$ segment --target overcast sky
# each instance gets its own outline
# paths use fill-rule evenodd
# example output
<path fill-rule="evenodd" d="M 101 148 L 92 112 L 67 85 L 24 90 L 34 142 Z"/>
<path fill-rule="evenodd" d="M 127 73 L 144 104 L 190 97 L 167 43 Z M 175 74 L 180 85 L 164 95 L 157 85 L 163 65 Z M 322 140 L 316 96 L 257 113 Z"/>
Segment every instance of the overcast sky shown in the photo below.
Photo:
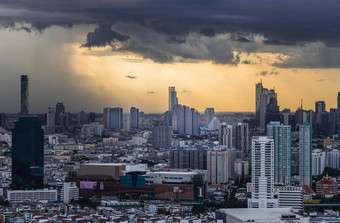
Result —
<path fill-rule="evenodd" d="M 0 112 L 19 112 L 20 74 L 29 74 L 30 86 L 30 112 L 44 112 L 58 101 L 63 101 L 68 111 L 76 112 L 81 110 L 99 112 L 105 107 L 121 106 L 126 110 L 133 106 L 138 107 L 146 112 L 165 112 L 168 104 L 168 86 L 176 86 L 180 103 L 194 107 L 201 111 L 208 107 L 214 107 L 218 111 L 254 111 L 255 83 L 262 79 L 265 87 L 269 88 L 276 87 L 280 108 L 290 108 L 294 110 L 299 106 L 302 98 L 306 109 L 313 108 L 316 100 L 326 100 L 327 108 L 336 107 L 336 97 L 340 87 L 340 0 L 290 0 L 286 1 L 276 0 L 98 0 L 60 0 L 56 1 L 36 0 L 1 0 L 0 7 Z"/>

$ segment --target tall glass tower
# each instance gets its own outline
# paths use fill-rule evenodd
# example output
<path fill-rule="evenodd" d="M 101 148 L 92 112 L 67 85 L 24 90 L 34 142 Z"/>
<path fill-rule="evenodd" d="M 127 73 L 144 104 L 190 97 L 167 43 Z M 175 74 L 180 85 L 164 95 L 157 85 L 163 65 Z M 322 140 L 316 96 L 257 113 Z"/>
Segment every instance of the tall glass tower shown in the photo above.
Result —
<path fill-rule="evenodd" d="M 267 135 L 273 137 L 274 141 L 274 182 L 277 184 L 283 184 L 287 185 L 291 184 L 291 125 L 284 125 L 279 122 L 271 121 L 267 126 Z"/>
<path fill-rule="evenodd" d="M 178 106 L 178 102 L 177 93 L 175 89 L 175 87 L 169 87 L 169 124 L 171 127 L 172 123 L 172 114 L 174 109 L 177 104 Z"/>
<path fill-rule="evenodd" d="M 28 115 L 29 111 L 29 89 L 28 76 L 26 75 L 21 75 L 21 112 L 21 116 L 25 116 Z"/>
<path fill-rule="evenodd" d="M 11 189 L 35 189 L 43 187 L 44 169 L 43 142 L 44 133 L 41 127 L 41 123 L 37 117 L 20 117 L 18 122 L 15 122 L 12 132 L 12 182 Z"/>
<path fill-rule="evenodd" d="M 299 170 L 300 186 L 302 186 L 307 185 L 311 187 L 312 185 L 312 171 L 311 167 L 312 163 L 312 126 L 310 123 L 306 122 L 304 124 L 299 126 Z"/>

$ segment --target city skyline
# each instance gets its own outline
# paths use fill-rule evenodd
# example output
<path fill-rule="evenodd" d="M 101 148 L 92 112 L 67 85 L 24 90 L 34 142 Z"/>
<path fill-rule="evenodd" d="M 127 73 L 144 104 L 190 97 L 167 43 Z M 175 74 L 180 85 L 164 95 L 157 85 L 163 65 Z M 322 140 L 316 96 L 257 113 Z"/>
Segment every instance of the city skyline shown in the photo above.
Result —
<path fill-rule="evenodd" d="M 290 0 L 285 1 L 243 0 L 238 2 L 228 1 L 214 1 L 209 4 L 190 0 L 185 2 L 167 1 L 160 5 L 154 0 L 141 3 L 135 0 L 129 1 L 99 1 L 95 3 L 88 1 L 72 1 L 44 2 L 37 0 L 26 2 L 15 0 L 0 3 L 0 10 L 4 12 L 0 18 L 0 56 L 1 76 L 0 87 L 5 94 L 0 94 L 0 103 L 6 105 L 3 112 L 18 113 L 17 75 L 26 74 L 30 77 L 30 104 L 32 113 L 41 113 L 58 101 L 63 101 L 72 113 L 83 110 L 99 112 L 104 107 L 122 107 L 126 109 L 135 106 L 146 112 L 159 113 L 167 110 L 167 88 L 174 85 L 178 91 L 179 102 L 202 111 L 207 107 L 214 107 L 216 111 L 254 111 L 254 84 L 263 79 L 264 86 L 270 89 L 275 87 L 280 107 L 295 110 L 299 107 L 302 98 L 306 109 L 314 108 L 314 101 L 326 101 L 327 108 L 336 106 L 336 93 L 340 90 L 338 84 L 340 80 L 338 59 L 340 54 L 338 32 L 339 15 L 337 9 L 340 3 L 333 0 L 328 0 L 321 3 L 317 0 L 297 2 Z"/>

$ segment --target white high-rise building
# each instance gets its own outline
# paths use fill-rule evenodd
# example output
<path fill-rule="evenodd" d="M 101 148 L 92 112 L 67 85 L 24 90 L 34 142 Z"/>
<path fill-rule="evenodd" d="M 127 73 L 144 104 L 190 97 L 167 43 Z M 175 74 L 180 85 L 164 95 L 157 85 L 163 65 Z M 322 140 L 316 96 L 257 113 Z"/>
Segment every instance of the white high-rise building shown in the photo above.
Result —
<path fill-rule="evenodd" d="M 334 150 L 328 152 L 327 161 L 327 167 L 329 167 L 335 169 L 340 170 L 340 151 L 335 149 L 332 149 Z"/>
<path fill-rule="evenodd" d="M 312 151 L 312 176 L 317 176 L 322 174 L 326 166 L 326 153 L 325 151 L 321 151 L 321 149 L 316 149 Z"/>
<path fill-rule="evenodd" d="M 227 125 L 227 123 L 223 123 L 220 125 L 219 132 L 219 138 L 220 144 L 225 145 L 229 148 L 233 148 L 233 143 L 232 145 L 233 139 L 233 126 L 231 125 Z"/>
<path fill-rule="evenodd" d="M 213 131 L 214 130 L 218 130 L 221 124 L 221 123 L 217 117 L 213 117 L 208 126 L 207 125 L 207 130 Z"/>
<path fill-rule="evenodd" d="M 248 208 L 278 208 L 278 200 L 274 198 L 274 141 L 272 137 L 268 136 L 259 136 L 252 138 L 252 171 L 251 175 L 252 179 L 252 192 L 251 199 L 248 199 Z"/>
<path fill-rule="evenodd" d="M 311 169 L 312 161 L 312 125 L 307 122 L 299 126 L 299 176 L 300 186 L 302 186 L 307 185 L 311 187 L 312 185 L 312 167 Z"/>
<path fill-rule="evenodd" d="M 291 125 L 284 125 L 279 122 L 271 121 L 267 126 L 267 135 L 273 137 L 274 141 L 274 180 L 275 184 L 283 184 L 287 185 L 291 184 Z"/>
<path fill-rule="evenodd" d="M 79 191 L 78 187 L 77 187 L 75 182 L 65 182 L 63 188 L 61 190 L 61 200 L 66 203 L 69 203 L 72 199 L 77 200 L 79 199 Z"/>

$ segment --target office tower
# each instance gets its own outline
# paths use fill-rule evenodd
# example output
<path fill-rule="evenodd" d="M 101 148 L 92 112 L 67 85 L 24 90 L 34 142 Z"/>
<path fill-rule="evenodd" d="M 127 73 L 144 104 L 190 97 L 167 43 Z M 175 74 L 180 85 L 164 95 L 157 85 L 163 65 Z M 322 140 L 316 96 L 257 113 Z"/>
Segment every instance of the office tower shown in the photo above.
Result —
<path fill-rule="evenodd" d="M 332 134 L 336 134 L 337 132 L 338 126 L 337 122 L 338 124 L 338 116 L 339 110 L 337 109 L 331 108 L 329 114 L 329 133 Z"/>
<path fill-rule="evenodd" d="M 241 152 L 243 156 L 244 157 L 248 157 L 249 151 L 249 132 L 248 123 L 237 123 L 235 127 L 235 149 Z"/>
<path fill-rule="evenodd" d="M 207 108 L 205 109 L 204 118 L 205 122 L 205 126 L 207 129 L 211 121 L 215 115 L 215 113 L 214 108 Z"/>
<path fill-rule="evenodd" d="M 255 90 L 255 105 L 256 119 L 256 123 L 259 124 L 260 122 L 260 98 L 263 91 L 262 79 L 261 82 L 256 84 L 255 87 L 256 87 Z"/>
<path fill-rule="evenodd" d="M 208 151 L 207 154 L 207 164 L 208 178 L 208 182 L 215 184 L 228 183 L 229 181 L 232 177 L 231 173 L 235 174 L 234 173 L 229 167 L 234 166 L 234 162 L 231 163 L 231 157 L 229 159 L 228 154 L 231 156 L 233 155 L 228 152 L 229 151 L 227 150 L 222 151 Z"/>
<path fill-rule="evenodd" d="M 110 108 L 104 108 L 103 111 L 103 123 L 105 128 L 108 129 L 110 124 L 109 120 L 110 114 L 109 116 L 110 112 Z"/>
<path fill-rule="evenodd" d="M 4 113 L 0 113 L 0 127 L 5 128 L 6 126 L 6 114 Z"/>
<path fill-rule="evenodd" d="M 123 129 L 123 109 L 118 107 L 114 108 L 110 108 L 109 111 L 109 128 L 112 129 Z"/>
<path fill-rule="evenodd" d="M 96 122 L 96 114 L 92 112 L 88 114 L 88 118 L 86 119 L 88 119 L 88 123 L 92 123 Z"/>
<path fill-rule="evenodd" d="M 43 187 L 44 169 L 43 141 L 44 134 L 41 126 L 41 122 L 35 117 L 20 117 L 18 122 L 15 122 L 14 127 L 12 131 L 12 144 L 13 142 L 12 150 L 12 189 L 35 189 Z"/>
<path fill-rule="evenodd" d="M 277 101 L 277 95 L 275 92 L 275 90 L 271 89 L 272 90 L 263 91 L 263 92 L 260 97 L 260 125 L 259 127 L 260 133 L 265 133 L 265 129 L 266 125 L 270 121 L 280 121 L 279 106 L 278 108 Z"/>
<path fill-rule="evenodd" d="M 57 102 L 55 109 L 55 122 L 56 126 L 61 126 L 63 127 L 67 124 L 62 121 L 64 121 L 62 117 L 64 114 L 65 116 L 65 107 L 63 103 L 64 102 Z"/>
<path fill-rule="evenodd" d="M 81 126 L 83 125 L 88 124 L 88 118 L 87 114 L 83 111 L 82 111 L 78 113 L 78 125 Z"/>
<path fill-rule="evenodd" d="M 316 121 L 317 123 L 321 123 L 321 114 L 326 111 L 326 105 L 324 101 L 319 101 L 315 102 L 315 109 Z"/>
<path fill-rule="evenodd" d="M 153 137 L 153 147 L 158 148 L 170 148 L 171 146 L 171 127 L 169 126 L 155 126 L 157 127 L 153 127 L 153 133 L 152 131 Z"/>
<path fill-rule="evenodd" d="M 327 155 L 327 167 L 329 167 L 335 169 L 340 170 L 340 151 L 336 149 L 332 149 L 334 150 L 329 151 Z"/>
<path fill-rule="evenodd" d="M 311 167 L 312 157 L 312 128 L 311 124 L 307 123 L 305 123 L 299 126 L 299 174 L 300 186 L 308 185 L 310 188 L 312 185 L 312 171 Z"/>
<path fill-rule="evenodd" d="M 29 114 L 29 83 L 28 76 L 26 75 L 21 75 L 21 112 L 21 116 L 25 116 Z"/>
<path fill-rule="evenodd" d="M 192 135 L 193 135 L 193 119 L 192 110 L 187 106 L 182 106 L 184 107 L 185 127 L 185 134 Z"/>
<path fill-rule="evenodd" d="M 315 176 L 322 175 L 323 172 L 326 166 L 326 155 L 327 155 L 325 151 L 321 151 L 321 149 L 314 149 L 312 152 L 312 176 Z"/>
<path fill-rule="evenodd" d="M 183 148 L 179 147 L 181 148 L 177 148 L 170 151 L 170 168 L 175 169 L 199 169 L 206 170 L 207 168 L 207 149 L 203 148 Z"/>
<path fill-rule="evenodd" d="M 134 107 L 131 107 L 130 110 L 130 124 L 131 128 L 138 128 L 139 126 L 139 109 Z"/>
<path fill-rule="evenodd" d="M 54 134 L 55 132 L 55 111 L 54 107 L 48 107 L 46 122 L 45 130 L 45 134 Z"/>
<path fill-rule="evenodd" d="M 192 123 L 192 134 L 195 135 L 199 135 L 199 131 L 198 116 L 198 111 L 196 109 L 192 108 L 191 107 Z"/>
<path fill-rule="evenodd" d="M 176 93 L 175 87 L 169 87 L 169 111 L 171 111 L 175 108 L 173 107 L 178 104 L 177 91 Z"/>
<path fill-rule="evenodd" d="M 286 187 L 279 187 L 278 190 L 278 198 L 279 208 L 292 208 L 298 210 L 303 210 L 303 191 L 302 187 L 284 186 Z"/>
<path fill-rule="evenodd" d="M 227 125 L 227 123 L 223 123 L 220 125 L 219 132 L 219 140 L 220 144 L 225 145 L 229 148 L 231 148 L 234 146 L 232 145 L 233 139 L 233 126 L 231 125 Z"/>
<path fill-rule="evenodd" d="M 271 121 L 267 126 L 267 136 L 271 136 L 274 140 L 274 180 L 275 184 L 284 184 L 286 185 L 291 184 L 291 129 L 291 125 L 284 125 L 279 122 Z"/>
<path fill-rule="evenodd" d="M 184 106 L 180 105 L 176 105 L 171 113 L 169 113 L 170 119 L 172 119 L 171 124 L 172 122 L 172 130 L 180 135 L 186 134 L 185 133 L 185 119 Z"/>
<path fill-rule="evenodd" d="M 274 199 L 274 141 L 272 137 L 268 136 L 259 136 L 252 138 L 252 171 L 251 175 L 252 181 L 252 195 L 251 199 L 248 199 L 248 208 L 273 208 L 278 206 L 277 199 Z"/>
<path fill-rule="evenodd" d="M 174 109 L 177 104 L 178 106 L 178 102 L 177 93 L 175 89 L 175 87 L 169 87 L 169 123 L 171 127 L 172 123 L 172 114 Z"/>
<path fill-rule="evenodd" d="M 241 159 L 236 159 L 234 163 L 235 177 L 239 179 L 239 180 L 244 179 L 246 179 L 249 175 L 249 162 Z"/>

